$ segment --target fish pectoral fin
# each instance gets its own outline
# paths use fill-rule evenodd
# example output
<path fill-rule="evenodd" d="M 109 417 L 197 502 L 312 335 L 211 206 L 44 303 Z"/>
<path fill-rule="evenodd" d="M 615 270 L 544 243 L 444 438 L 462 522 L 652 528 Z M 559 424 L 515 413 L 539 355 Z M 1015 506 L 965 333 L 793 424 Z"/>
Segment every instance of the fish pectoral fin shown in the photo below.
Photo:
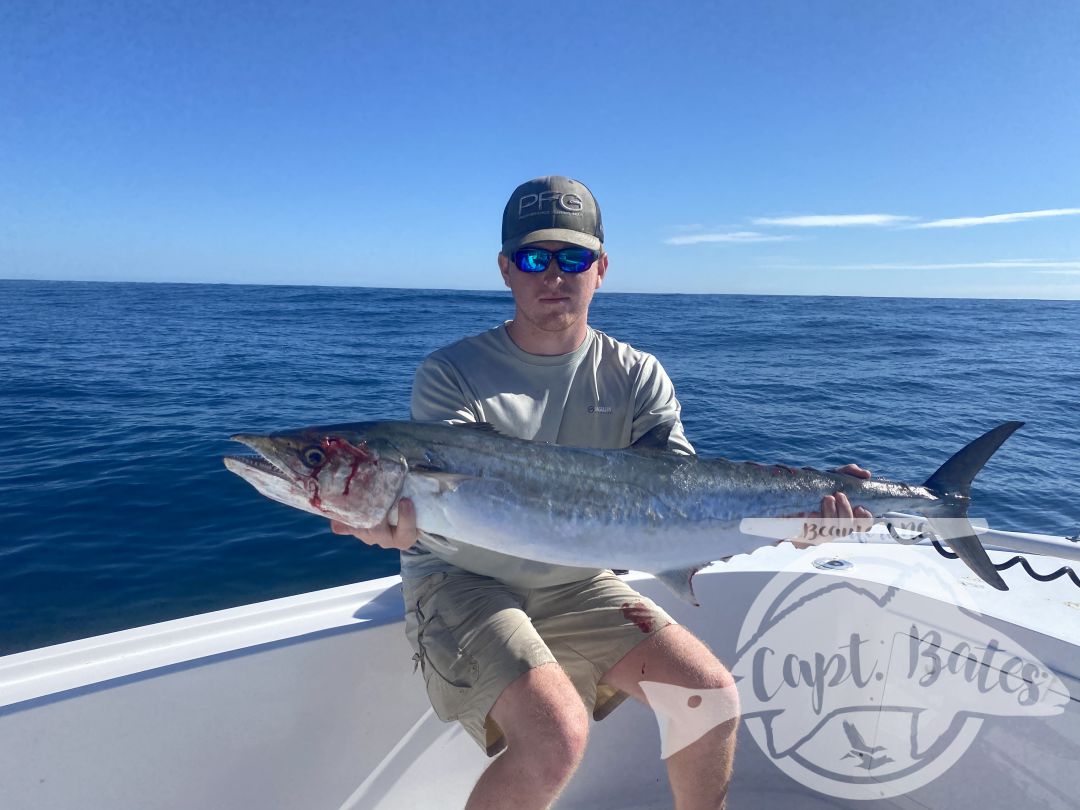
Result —
<path fill-rule="evenodd" d="M 699 571 L 711 563 L 705 562 L 680 569 L 673 569 L 652 574 L 656 578 L 682 599 L 695 606 L 700 606 L 693 589 L 693 577 Z"/>
<path fill-rule="evenodd" d="M 475 476 L 431 470 L 413 469 L 410 474 L 435 484 L 435 490 L 437 494 L 455 491 L 463 482 L 471 480 L 478 480 Z"/>

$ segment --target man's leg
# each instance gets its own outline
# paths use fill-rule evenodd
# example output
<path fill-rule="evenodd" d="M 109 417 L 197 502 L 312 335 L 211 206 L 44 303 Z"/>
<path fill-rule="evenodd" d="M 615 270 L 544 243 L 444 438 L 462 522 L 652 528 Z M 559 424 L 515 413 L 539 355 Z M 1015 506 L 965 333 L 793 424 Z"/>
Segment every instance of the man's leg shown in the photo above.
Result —
<path fill-rule="evenodd" d="M 552 804 L 575 771 L 585 751 L 589 720 L 585 707 L 571 682 L 558 664 L 550 663 L 530 670 L 517 678 L 499 696 L 489 715 L 503 731 L 508 747 L 486 770 L 471 793 L 465 810 L 512 809 L 517 810 L 542 810 Z"/>
<path fill-rule="evenodd" d="M 639 683 L 644 680 L 693 689 L 709 690 L 735 686 L 732 676 L 700 640 L 680 625 L 669 625 L 638 644 L 605 674 L 601 682 L 614 686 L 648 705 L 648 701 Z M 737 717 L 712 729 L 696 741 L 669 757 L 667 767 L 677 810 L 715 810 L 723 807 L 731 776 L 738 722 Z"/>
<path fill-rule="evenodd" d="M 482 775 L 466 807 L 523 810 L 548 807 L 572 775 L 583 754 L 588 732 L 588 716 L 581 697 L 521 606 L 525 597 L 512 589 L 489 578 L 464 572 L 433 574 L 423 579 L 402 581 L 406 608 L 406 633 L 424 673 L 428 695 L 439 718 L 457 721 L 489 755 L 507 747 Z"/>

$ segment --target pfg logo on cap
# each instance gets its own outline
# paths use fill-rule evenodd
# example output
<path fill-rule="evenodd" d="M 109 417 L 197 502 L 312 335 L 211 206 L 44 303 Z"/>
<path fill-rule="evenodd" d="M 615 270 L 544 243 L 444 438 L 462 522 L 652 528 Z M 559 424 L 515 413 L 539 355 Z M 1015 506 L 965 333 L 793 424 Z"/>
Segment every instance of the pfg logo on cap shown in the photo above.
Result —
<path fill-rule="evenodd" d="M 503 209 L 502 226 L 503 253 L 508 255 L 519 247 L 530 242 L 557 241 L 578 245 L 594 250 L 601 250 L 604 239 L 600 210 L 593 195 L 583 183 L 564 176 L 548 176 L 534 179 L 520 185 L 514 191 Z"/>
<path fill-rule="evenodd" d="M 559 212 L 571 214 L 579 214 L 583 208 L 583 199 L 575 193 L 548 191 L 537 193 L 524 194 L 518 201 L 518 219 L 534 216 Z"/>

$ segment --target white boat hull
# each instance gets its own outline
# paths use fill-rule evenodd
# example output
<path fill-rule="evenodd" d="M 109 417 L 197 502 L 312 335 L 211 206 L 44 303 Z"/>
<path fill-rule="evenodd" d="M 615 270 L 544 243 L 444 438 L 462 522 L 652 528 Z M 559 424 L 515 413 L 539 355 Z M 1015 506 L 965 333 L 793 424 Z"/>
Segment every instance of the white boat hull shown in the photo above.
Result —
<path fill-rule="evenodd" d="M 387 810 L 460 807 L 487 760 L 463 732 L 434 718 L 405 640 L 398 579 L 387 578 L 117 633 L 0 658 L 0 806 L 6 810 L 236 808 Z M 957 758 L 938 775 L 896 796 L 869 781 L 860 800 L 807 786 L 762 746 L 759 719 L 742 724 L 729 806 L 761 808 L 1054 808 L 1080 807 L 1080 655 L 1080 592 L 1066 579 L 1044 584 L 1008 577 L 1014 590 L 1002 594 L 982 586 L 956 562 L 949 569 L 974 596 L 984 624 L 1014 640 L 1046 665 L 1058 684 L 1060 710 L 1045 716 L 987 716 Z M 695 581 L 702 608 L 680 604 L 653 579 L 634 576 L 636 586 L 661 602 L 730 663 L 736 654 L 746 618 L 765 589 L 783 582 L 854 583 L 879 581 L 881 556 L 905 566 L 936 553 L 926 547 L 839 545 L 805 551 L 770 549 L 706 570 Z M 585 762 L 557 807 L 561 808 L 658 808 L 671 806 L 655 717 L 648 708 L 630 702 L 594 727 Z M 820 572 L 811 562 L 835 555 L 854 563 L 852 569 Z M 935 605 L 933 594 L 912 597 Z"/>

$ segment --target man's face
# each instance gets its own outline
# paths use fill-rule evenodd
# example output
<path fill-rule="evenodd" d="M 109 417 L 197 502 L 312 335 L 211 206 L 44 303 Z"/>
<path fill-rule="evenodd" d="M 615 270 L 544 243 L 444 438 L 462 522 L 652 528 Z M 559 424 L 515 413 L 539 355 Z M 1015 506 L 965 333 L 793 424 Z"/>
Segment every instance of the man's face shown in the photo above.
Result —
<path fill-rule="evenodd" d="M 585 271 L 578 273 L 566 273 L 559 269 L 554 257 L 545 271 L 536 273 L 523 272 L 516 267 L 512 259 L 500 253 L 498 259 L 504 282 L 512 292 L 516 306 L 516 319 L 522 319 L 535 328 L 547 332 L 563 332 L 587 320 L 589 306 L 595 290 L 599 288 L 607 269 L 608 258 L 605 252 Z M 555 251 L 572 245 L 562 242 L 537 242 L 529 245 Z"/>

